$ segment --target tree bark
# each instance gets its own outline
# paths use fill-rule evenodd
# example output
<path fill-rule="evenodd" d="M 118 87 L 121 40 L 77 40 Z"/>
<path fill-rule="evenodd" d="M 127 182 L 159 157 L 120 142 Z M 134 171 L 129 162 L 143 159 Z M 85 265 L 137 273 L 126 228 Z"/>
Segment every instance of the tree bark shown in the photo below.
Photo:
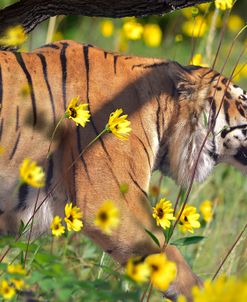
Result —
<path fill-rule="evenodd" d="M 129 16 L 133 16 L 138 17 L 150 15 L 159 15 L 186 7 L 191 6 L 205 2 L 212 2 L 212 0 L 191 0 L 187 1 L 183 0 L 174 1 L 168 0 L 20 0 L 20 1 L 1 10 L 0 11 L 0 34 L 4 32 L 8 27 L 19 24 L 22 25 L 27 33 L 31 31 L 34 27 L 51 16 L 60 15 L 74 15 L 93 16 L 104 17 L 119 18 Z"/>

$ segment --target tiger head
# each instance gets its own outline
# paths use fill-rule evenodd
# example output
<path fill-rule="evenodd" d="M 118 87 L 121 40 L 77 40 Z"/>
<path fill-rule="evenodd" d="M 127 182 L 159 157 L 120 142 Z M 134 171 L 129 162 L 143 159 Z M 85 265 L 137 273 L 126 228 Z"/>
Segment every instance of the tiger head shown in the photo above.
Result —
<path fill-rule="evenodd" d="M 189 185 L 194 173 L 194 181 L 203 181 L 211 171 L 214 166 L 222 162 L 229 163 L 237 168 L 247 175 L 247 95 L 246 91 L 235 85 L 226 78 L 212 69 L 192 66 L 182 67 L 176 63 L 176 74 L 170 75 L 176 89 L 178 107 L 177 112 L 176 121 L 170 131 L 172 133 L 169 138 L 168 155 L 169 161 L 163 161 L 162 171 L 171 176 L 181 185 Z"/>
<path fill-rule="evenodd" d="M 228 81 L 226 78 L 220 76 L 218 85 L 214 88 L 218 93 L 216 97 L 211 96 L 210 100 L 212 101 L 212 110 L 213 108 L 217 112 L 212 115 L 216 115 L 219 110 L 219 114 L 214 123 L 212 120 L 213 126 L 213 135 L 215 142 L 215 146 L 214 155 L 217 163 L 226 162 L 231 164 L 242 171 L 247 176 L 247 94 L 244 90 Z M 211 94 L 215 93 L 211 91 Z M 215 105 L 213 105 L 214 101 Z"/>

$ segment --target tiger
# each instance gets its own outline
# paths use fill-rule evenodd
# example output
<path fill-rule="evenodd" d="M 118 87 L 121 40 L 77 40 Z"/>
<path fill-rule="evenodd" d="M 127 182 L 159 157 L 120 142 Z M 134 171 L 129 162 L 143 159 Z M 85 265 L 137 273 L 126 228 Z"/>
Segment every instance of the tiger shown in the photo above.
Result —
<path fill-rule="evenodd" d="M 36 236 L 48 231 L 53 217 L 58 214 L 62 217 L 65 204 L 72 201 L 83 211 L 84 233 L 89 237 L 114 259 L 124 266 L 130 257 L 136 255 L 144 257 L 154 253 L 160 253 L 160 249 L 146 233 L 145 229 L 150 230 L 159 240 L 162 246 L 164 242 L 163 232 L 156 225 L 152 215 L 152 208 L 148 199 L 148 189 L 152 172 L 157 170 L 174 179 L 176 183 L 185 187 L 189 185 L 194 173 L 195 181 L 202 182 L 211 172 L 216 164 L 225 162 L 237 167 L 246 175 L 247 171 L 247 93 L 218 72 L 210 68 L 190 65 L 183 66 L 176 62 L 168 60 L 121 55 L 72 41 L 65 40 L 42 46 L 29 53 L 10 51 L 0 51 L 0 145 L 6 149 L 0 157 L 0 225 L 2 234 L 17 234 L 21 220 L 26 223 L 32 215 L 38 190 L 26 185 L 18 187 L 19 167 L 24 158 L 30 158 L 41 164 L 45 163 L 50 143 L 51 135 L 72 98 L 79 96 L 88 106 L 91 116 L 90 123 L 84 128 L 77 126 L 71 121 L 62 122 L 52 142 L 46 169 L 46 186 L 39 192 L 38 205 L 42 204 L 34 219 L 34 228 L 33 232 Z M 180 252 L 175 246 L 167 245 L 165 252 L 168 258 L 177 264 L 177 275 L 175 280 L 167 291 L 166 296 L 175 301 L 178 294 L 184 294 L 190 302 L 192 285 L 201 286 L 201 281 L 192 271 Z M 103 135 L 81 155 L 81 151 L 104 129 L 110 113 L 121 107 L 130 120 L 132 131 L 127 141 L 122 141 L 111 134 Z M 93 222 L 96 210 L 106 200 L 112 200 L 121 212 L 121 222 L 119 228 L 109 236 L 102 233 Z M 128 190 L 124 195 L 120 191 L 121 184 L 128 184 Z M 22 89 L 28 85 L 30 92 L 24 95 Z M 211 131 L 202 147 L 210 124 Z M 55 190 L 50 189 L 60 180 Z M 72 163 L 72 169 L 67 169 Z"/>

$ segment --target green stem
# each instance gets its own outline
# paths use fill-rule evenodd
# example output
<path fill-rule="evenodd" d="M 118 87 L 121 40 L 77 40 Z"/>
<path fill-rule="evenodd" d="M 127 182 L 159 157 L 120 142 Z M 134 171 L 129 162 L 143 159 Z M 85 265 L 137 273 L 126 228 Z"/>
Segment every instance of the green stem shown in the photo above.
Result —
<path fill-rule="evenodd" d="M 58 128 L 62 122 L 64 120 L 65 116 L 62 116 L 56 125 L 56 126 L 52 134 L 50 142 L 47 153 L 47 158 L 49 157 L 50 153 L 51 146 L 56 133 Z"/>
<path fill-rule="evenodd" d="M 99 133 L 86 147 L 82 150 L 79 156 L 81 156 L 92 144 L 98 140 L 101 136 L 109 131 L 107 127 Z"/>
<path fill-rule="evenodd" d="M 47 31 L 46 44 L 48 44 L 52 42 L 54 33 L 55 33 L 56 22 L 57 16 L 53 16 L 55 17 L 51 17 L 49 20 L 48 29 Z"/>
<path fill-rule="evenodd" d="M 101 276 L 103 271 L 102 267 L 104 263 L 104 261 L 106 254 L 107 253 L 103 252 L 100 260 L 100 266 L 98 274 L 98 277 L 96 278 L 100 279 Z"/>
<path fill-rule="evenodd" d="M 19 182 L 15 188 L 12 194 L 13 197 L 15 197 L 15 196 L 19 190 L 20 188 L 24 183 L 25 182 L 20 181 Z"/>
<path fill-rule="evenodd" d="M 70 232 L 68 231 L 66 238 L 64 247 L 63 256 L 62 257 L 64 261 L 65 259 L 67 250 L 69 242 L 70 236 Z"/>

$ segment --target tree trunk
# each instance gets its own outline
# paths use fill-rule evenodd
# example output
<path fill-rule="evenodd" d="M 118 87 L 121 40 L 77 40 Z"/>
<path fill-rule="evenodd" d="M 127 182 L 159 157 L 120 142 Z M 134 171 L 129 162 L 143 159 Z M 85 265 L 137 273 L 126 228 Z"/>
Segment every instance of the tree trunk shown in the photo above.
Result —
<path fill-rule="evenodd" d="M 27 33 L 31 31 L 34 27 L 51 16 L 60 15 L 74 15 L 93 16 L 104 17 L 119 18 L 129 16 L 133 16 L 138 17 L 150 15 L 159 15 L 186 7 L 191 6 L 205 2 L 212 2 L 209 0 L 198 0 L 200 1 L 191 0 L 187 1 L 183 0 L 174 1 L 166 0 L 20 0 L 20 1 L 1 10 L 0 11 L 0 34 L 4 32 L 9 27 L 18 24 L 22 25 Z"/>

